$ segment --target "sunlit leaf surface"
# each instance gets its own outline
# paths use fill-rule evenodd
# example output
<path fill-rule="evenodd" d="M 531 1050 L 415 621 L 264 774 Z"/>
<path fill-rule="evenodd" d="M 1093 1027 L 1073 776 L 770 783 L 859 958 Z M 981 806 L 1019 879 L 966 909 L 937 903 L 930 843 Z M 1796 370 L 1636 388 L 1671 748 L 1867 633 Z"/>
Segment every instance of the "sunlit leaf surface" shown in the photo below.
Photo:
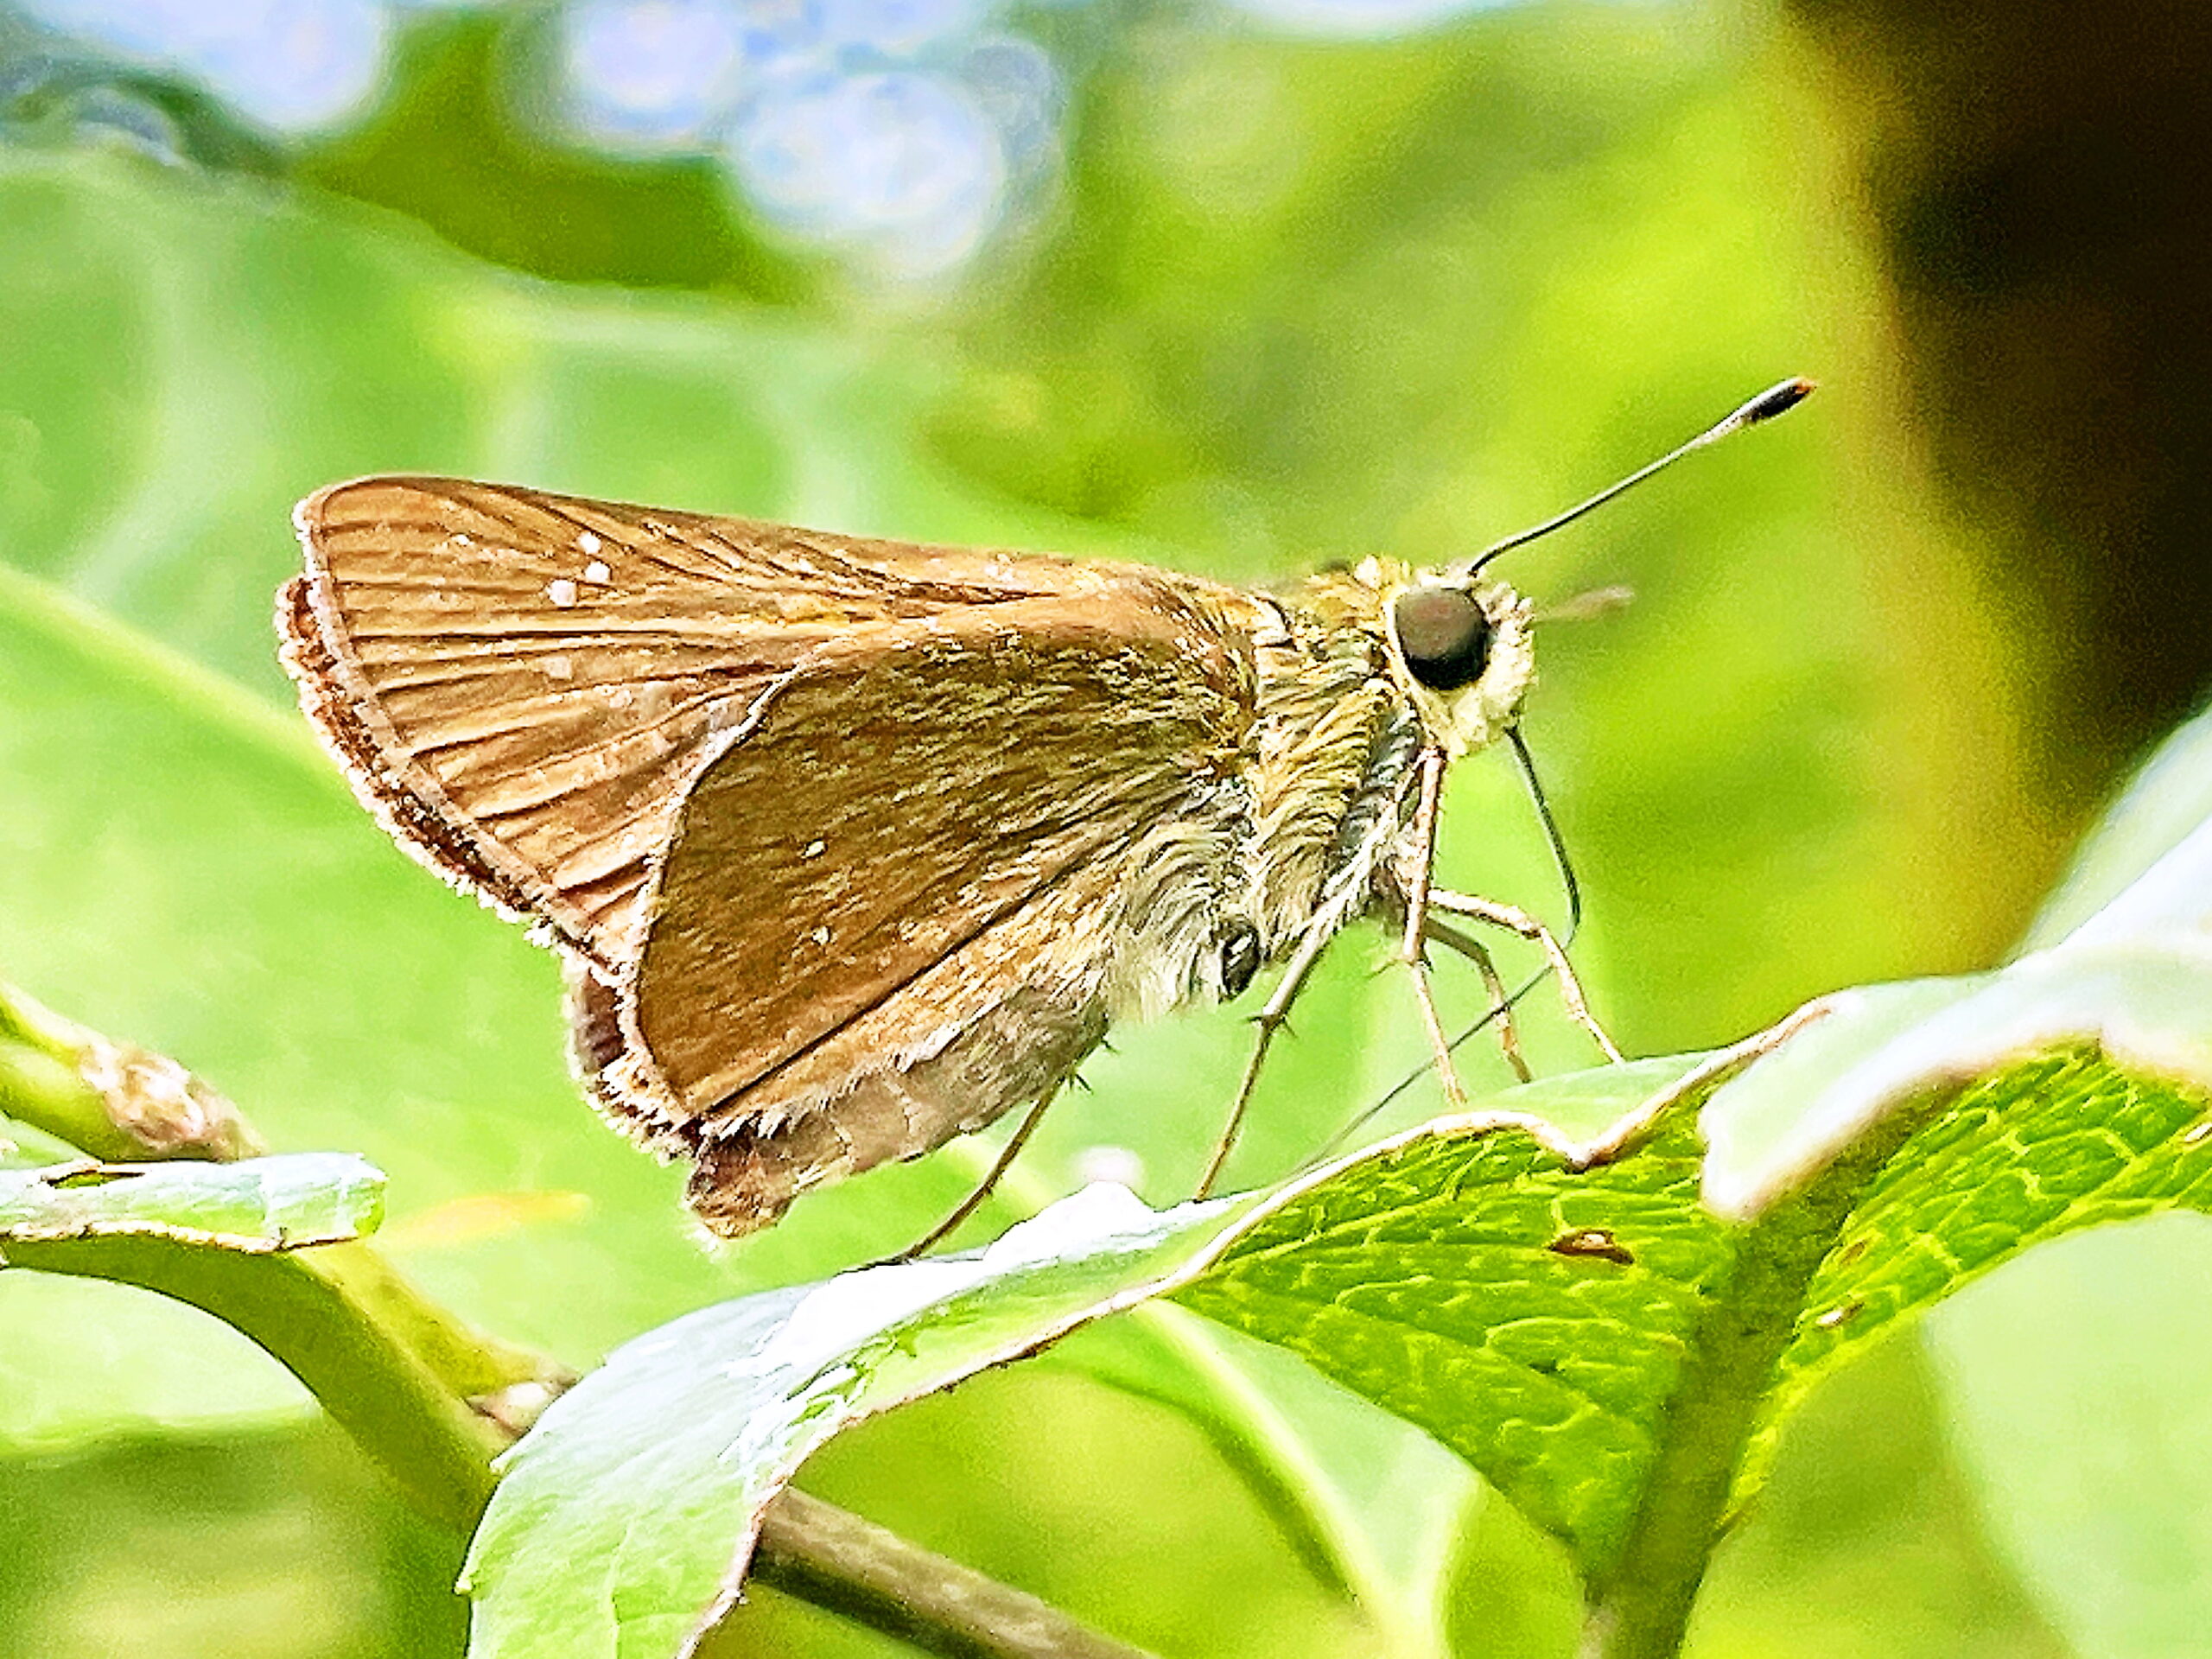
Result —
<path fill-rule="evenodd" d="M 479 1605 L 472 1651 L 499 1656 L 676 1653 L 730 1603 L 764 1507 L 811 1450 L 855 1421 L 1022 1354 L 1111 1306 L 1154 1291 L 1250 1202 L 1217 1202 L 1156 1217 L 1123 1189 L 1098 1185 L 1044 1211 L 979 1255 L 862 1269 L 817 1287 L 776 1291 L 696 1313 L 629 1344 L 555 1405 L 513 1453 L 474 1549 L 466 1580 Z"/>
<path fill-rule="evenodd" d="M 149 1165 L 73 1165 L 39 1170 L 0 1170 L 0 1249 L 10 1240 L 52 1242 L 130 1235 L 260 1254 L 353 1238 L 373 1230 L 380 1217 L 385 1177 L 362 1160 L 343 1154 L 302 1154 L 220 1164 L 182 1161 Z"/>

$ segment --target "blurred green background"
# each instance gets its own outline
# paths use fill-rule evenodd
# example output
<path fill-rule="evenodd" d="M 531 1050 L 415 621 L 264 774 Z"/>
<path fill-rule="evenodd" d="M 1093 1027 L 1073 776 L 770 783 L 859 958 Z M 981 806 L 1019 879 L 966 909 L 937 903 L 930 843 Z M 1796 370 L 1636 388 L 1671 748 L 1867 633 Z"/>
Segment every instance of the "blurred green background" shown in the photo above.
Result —
<path fill-rule="evenodd" d="M 1257 581 L 1371 550 L 1433 562 L 1467 553 L 1631 468 L 1785 372 L 1824 381 L 1815 402 L 1510 561 L 1540 602 L 1626 582 L 1630 609 L 1547 631 L 1527 728 L 1590 901 L 1580 958 L 1601 1013 L 1636 1052 L 1725 1042 L 1836 984 L 1974 968 L 2002 955 L 2107 787 L 2212 670 L 2206 522 L 2205 25 L 2190 6 L 1912 8 L 1888 0 L 988 4 L 983 0 L 588 0 L 510 7 L 39 0 L 0 16 L 0 974 L 74 1018 L 172 1052 L 227 1091 L 280 1146 L 359 1149 L 393 1174 L 391 1253 L 472 1318 L 575 1363 L 717 1295 L 824 1273 L 906 1237 L 970 1177 L 963 1151 L 814 1199 L 768 1238 L 710 1255 L 683 1224 L 675 1181 L 591 1119 L 563 1073 L 553 964 L 387 847 L 308 741 L 273 658 L 268 600 L 293 564 L 289 504 L 338 476 L 423 468 L 873 532 L 1110 553 Z M 2212 1284 L 2201 1235 L 2175 1224 L 2132 1235 L 2109 1273 L 2068 1246 L 1963 1297 L 1933 1346 L 1889 1349 L 1815 1402 L 1762 1505 L 1722 1554 L 1692 1638 L 1698 1656 L 2185 1653 L 2209 1616 L 2207 1553 L 2164 1522 L 2212 1488 L 2212 1421 L 2156 1383 L 2212 1361 L 2183 1317 Z M 1103 1335 L 870 1427 L 820 1459 L 807 1484 L 1166 1654 L 1568 1653 L 1574 1592 L 1552 1547 L 1422 1449 L 1260 1358 L 1197 1338 L 1172 1387 Z M 411 1518 L 276 1369 L 209 1320 L 118 1287 L 0 1274 L 0 1657 L 429 1655 L 458 1650 L 457 1541 Z M 1111 1172 L 1164 1202 L 1186 1191 L 1243 1053 L 1228 1013 L 1118 1036 L 1024 1163 L 1029 1198 Z M 1418 1046 L 1372 940 L 1335 950 L 1233 1173 L 1279 1173 L 1399 1076 Z M 1295 1425 L 1403 1605 L 1355 1611 L 1239 1470 L 1240 1378 Z M 1510 772 L 1478 759 L 1452 781 L 1449 878 L 1555 912 L 1556 888 Z M 891 1648 L 765 1593 L 719 1651 L 858 1656 Z M 2126 1516 L 2079 1521 L 2115 1426 L 2139 1453 Z M 1541 1008 L 1533 1040 L 1549 1066 L 1590 1057 Z"/>

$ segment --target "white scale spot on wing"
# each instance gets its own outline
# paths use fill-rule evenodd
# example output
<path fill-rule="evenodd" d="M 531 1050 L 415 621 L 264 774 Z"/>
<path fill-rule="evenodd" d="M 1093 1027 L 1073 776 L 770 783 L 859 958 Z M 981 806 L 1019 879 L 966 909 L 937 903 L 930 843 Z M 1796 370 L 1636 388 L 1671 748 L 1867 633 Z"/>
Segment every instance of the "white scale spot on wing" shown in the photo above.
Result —
<path fill-rule="evenodd" d="M 816 839 L 806 845 L 802 852 L 802 858 L 811 859 L 820 856 L 826 850 L 826 842 L 820 839 Z"/>
<path fill-rule="evenodd" d="M 592 531 L 587 529 L 580 531 L 576 538 L 576 545 L 587 556 L 596 555 L 603 546 L 602 539 Z"/>
<path fill-rule="evenodd" d="M 545 587 L 546 598 L 556 607 L 563 609 L 574 607 L 577 601 L 579 589 L 575 582 L 564 576 L 550 581 Z"/>
<path fill-rule="evenodd" d="M 605 585 L 611 582 L 611 567 L 604 561 L 594 559 L 586 565 L 584 571 L 584 580 L 594 584 Z"/>

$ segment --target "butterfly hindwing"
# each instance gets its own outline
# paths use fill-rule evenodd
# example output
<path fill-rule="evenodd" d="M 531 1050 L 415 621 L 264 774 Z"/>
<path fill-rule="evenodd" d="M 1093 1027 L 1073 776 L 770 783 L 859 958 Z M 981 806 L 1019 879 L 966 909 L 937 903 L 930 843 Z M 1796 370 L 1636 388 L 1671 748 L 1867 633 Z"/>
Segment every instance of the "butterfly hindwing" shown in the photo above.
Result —
<path fill-rule="evenodd" d="M 778 1152 L 839 1173 L 922 1152 L 1051 1091 L 1103 1034 L 1116 950 L 1129 936 L 1124 901 L 1160 842 L 1224 787 L 1252 714 L 1249 665 L 1231 622 L 1191 590 L 1149 576 L 1105 600 L 1052 598 L 948 613 L 896 644 L 857 632 L 815 657 L 692 784 L 655 880 L 645 945 L 623 989 L 620 1027 L 630 1061 L 601 1075 L 708 1154 L 707 1166 L 773 1163 Z"/>

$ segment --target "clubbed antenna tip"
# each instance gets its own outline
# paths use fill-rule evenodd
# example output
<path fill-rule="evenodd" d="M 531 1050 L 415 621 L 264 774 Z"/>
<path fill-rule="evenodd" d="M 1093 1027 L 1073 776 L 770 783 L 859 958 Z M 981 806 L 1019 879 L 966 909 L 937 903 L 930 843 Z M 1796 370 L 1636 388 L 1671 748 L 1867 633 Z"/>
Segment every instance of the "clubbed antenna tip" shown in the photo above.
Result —
<path fill-rule="evenodd" d="M 1710 428 L 1621 480 L 1543 523 L 1491 544 L 1464 568 L 1471 575 L 1501 554 L 1560 529 L 1689 454 L 1703 448 L 1742 429 L 1774 419 L 1800 404 L 1815 390 L 1817 383 L 1801 376 L 1780 382 L 1745 403 Z"/>
<path fill-rule="evenodd" d="M 1798 376 L 1779 383 L 1764 391 L 1744 405 L 1734 419 L 1744 425 L 1756 424 L 1778 417 L 1805 400 L 1817 389 L 1818 382 Z"/>

